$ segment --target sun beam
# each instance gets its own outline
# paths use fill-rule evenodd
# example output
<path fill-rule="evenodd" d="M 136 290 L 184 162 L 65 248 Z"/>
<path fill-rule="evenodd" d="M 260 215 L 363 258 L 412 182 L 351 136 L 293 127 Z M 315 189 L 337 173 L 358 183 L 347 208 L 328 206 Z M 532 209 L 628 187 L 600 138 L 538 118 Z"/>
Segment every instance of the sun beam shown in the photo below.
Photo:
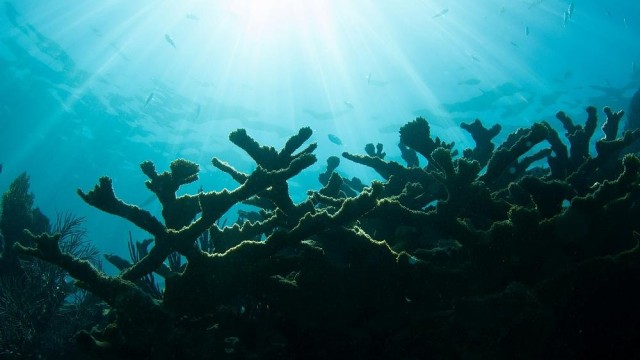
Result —
<path fill-rule="evenodd" d="M 285 35 L 292 31 L 294 32 L 306 29 L 326 26 L 329 17 L 331 5 L 331 1 L 308 0 L 310 1 L 286 0 L 237 0 L 229 3 L 229 10 L 245 27 L 245 31 L 247 35 L 259 39 L 264 37 Z"/>

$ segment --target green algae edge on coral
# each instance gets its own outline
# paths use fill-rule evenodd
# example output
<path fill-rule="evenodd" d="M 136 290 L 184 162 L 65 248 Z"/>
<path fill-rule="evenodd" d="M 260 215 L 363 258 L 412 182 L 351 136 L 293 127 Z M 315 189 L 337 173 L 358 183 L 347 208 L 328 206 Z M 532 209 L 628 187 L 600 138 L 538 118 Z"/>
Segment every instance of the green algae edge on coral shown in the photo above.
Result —
<path fill-rule="evenodd" d="M 298 150 L 311 136 L 311 129 L 303 128 L 279 150 L 258 144 L 243 129 L 231 133 L 230 140 L 249 154 L 258 167 L 248 175 L 215 158 L 212 164 L 239 183 L 237 189 L 176 196 L 179 187 L 197 180 L 199 166 L 182 158 L 171 163 L 169 172 L 158 173 L 151 161 L 140 164 L 149 188 L 163 205 L 162 220 L 116 197 L 110 178 L 103 177 L 91 192 L 77 191 L 85 203 L 125 219 L 153 236 L 151 250 L 116 276 L 106 276 L 90 264 L 59 251 L 56 235 L 26 235 L 35 246 L 14 245 L 17 252 L 43 259 L 66 269 L 79 285 L 110 305 L 113 315 L 106 326 L 78 335 L 78 343 L 95 357 L 119 359 L 234 358 L 324 358 L 350 356 L 361 358 L 466 358 L 470 353 L 485 358 L 577 358 L 588 355 L 640 354 L 636 341 L 640 315 L 634 310 L 640 295 L 636 285 L 640 279 L 638 239 L 640 212 L 639 158 L 623 150 L 640 139 L 640 129 L 616 136 L 622 113 L 606 109 L 605 138 L 595 141 L 596 155 L 587 152 L 598 122 L 596 109 L 589 107 L 585 126 L 577 125 L 563 112 L 557 117 L 565 129 L 568 147 L 551 125 L 544 121 L 510 134 L 501 145 L 492 142 L 501 127 L 485 128 L 479 120 L 462 126 L 477 141 L 475 149 L 467 149 L 458 157 L 453 145 L 431 136 L 428 121 L 421 117 L 400 128 L 400 147 L 407 166 L 386 159 L 382 144 L 369 144 L 364 155 L 344 153 L 343 158 L 372 168 L 385 179 L 363 188 L 338 173 L 339 159 L 330 159 L 320 181 L 325 187 L 308 193 L 306 201 L 293 203 L 286 181 L 314 163 L 316 143 Z M 235 204 L 243 202 L 260 207 L 257 220 L 220 228 L 216 222 Z M 162 269 L 166 285 L 161 299 L 154 299 L 135 282 Z M 163 263 L 176 252 L 187 261 L 181 269 L 168 271 Z M 205 248 L 197 240 L 206 233 L 211 243 Z M 423 167 L 418 165 L 417 155 L 428 163 Z M 602 335 L 601 328 L 607 328 L 611 335 Z"/>

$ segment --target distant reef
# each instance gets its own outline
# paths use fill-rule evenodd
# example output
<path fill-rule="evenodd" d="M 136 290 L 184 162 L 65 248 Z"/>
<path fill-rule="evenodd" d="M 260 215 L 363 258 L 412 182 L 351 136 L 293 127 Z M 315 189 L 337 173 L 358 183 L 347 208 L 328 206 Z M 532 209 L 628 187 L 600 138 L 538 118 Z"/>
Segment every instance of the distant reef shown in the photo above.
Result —
<path fill-rule="evenodd" d="M 311 128 L 302 128 L 280 149 L 259 144 L 241 128 L 228 137 L 257 163 L 254 172 L 244 173 L 216 157 L 211 163 L 239 183 L 237 189 L 178 195 L 182 186 L 198 180 L 199 165 L 181 158 L 172 162 L 168 171 L 159 172 L 151 161 L 139 166 L 148 179 L 145 184 L 162 205 L 162 219 L 117 197 L 110 177 L 102 177 L 91 191 L 77 190 L 86 204 L 123 219 L 150 234 L 148 241 L 129 240 L 131 261 L 110 254 L 107 259 L 121 270 L 117 276 L 107 276 L 90 261 L 60 248 L 62 234 L 36 233 L 37 227 L 21 233 L 13 226 L 5 239 L 2 263 L 5 271 L 32 257 L 63 269 L 98 303 L 106 304 L 101 320 L 79 332 L 73 340 L 89 359 L 565 359 L 640 357 L 640 159 L 627 148 L 640 141 L 640 129 L 618 132 L 623 113 L 604 108 L 603 139 L 592 139 L 599 124 L 596 108 L 586 108 L 586 121 L 577 123 L 562 111 L 555 116 L 566 132 L 562 136 L 546 121 L 512 132 L 501 145 L 492 143 L 502 127 L 485 127 L 480 120 L 461 125 L 475 140 L 475 147 L 458 153 L 453 144 L 431 135 L 429 121 L 420 117 L 400 127 L 398 144 L 405 164 L 386 160 L 383 144 L 367 144 L 364 154 L 342 153 L 342 158 L 374 169 L 384 180 L 367 183 L 338 174 L 341 158 L 329 157 L 325 173 L 318 175 L 322 189 L 308 192 L 304 202 L 293 202 L 287 181 L 316 162 L 316 144 L 304 145 L 312 134 Z M 238 202 L 258 207 L 258 212 L 242 212 L 236 224 L 220 224 L 221 217 Z"/>

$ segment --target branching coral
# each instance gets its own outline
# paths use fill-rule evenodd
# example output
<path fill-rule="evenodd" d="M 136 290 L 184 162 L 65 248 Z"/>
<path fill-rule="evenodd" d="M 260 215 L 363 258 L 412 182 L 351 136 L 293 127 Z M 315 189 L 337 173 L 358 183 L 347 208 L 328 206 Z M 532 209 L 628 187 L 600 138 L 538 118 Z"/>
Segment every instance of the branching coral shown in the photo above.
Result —
<path fill-rule="evenodd" d="M 298 136 L 291 139 L 277 157 L 279 163 L 274 165 L 264 162 L 268 154 L 276 154 L 268 148 L 262 148 L 241 132 L 233 133 L 231 139 L 240 144 L 269 169 L 260 166 L 251 174 L 247 176 L 241 186 L 232 191 L 203 192 L 195 196 L 174 196 L 179 187 L 197 179 L 197 165 L 184 160 L 173 161 L 170 172 L 157 174 L 154 165 L 149 162 L 141 164 L 142 171 L 150 178 L 146 186 L 157 195 L 164 207 L 163 214 L 164 223 L 146 211 L 118 199 L 113 191 L 111 178 L 103 177 L 93 190 L 87 193 L 79 190 L 79 195 L 89 204 L 103 211 L 122 217 L 154 236 L 154 245 L 144 257 L 114 278 L 101 273 L 88 262 L 76 259 L 59 249 L 60 235 L 28 235 L 26 244 L 36 244 L 32 247 L 16 244 L 15 249 L 20 253 L 33 256 L 60 266 L 76 279 L 78 285 L 101 298 L 115 309 L 119 317 L 122 333 L 127 343 L 116 343 L 121 336 L 107 339 L 115 346 L 147 348 L 156 340 L 139 334 L 160 333 L 161 329 L 166 328 L 173 318 L 164 306 L 157 303 L 134 282 L 162 267 L 165 260 L 175 251 L 185 256 L 190 265 L 182 276 L 187 278 L 193 268 L 207 256 L 194 245 L 199 236 L 206 231 L 233 205 L 285 181 L 313 163 L 316 159 L 311 153 L 313 146 L 296 155 L 291 154 L 311 132 L 304 130 Z M 105 342 L 101 340 L 87 341 L 88 335 L 84 337 L 86 344 L 95 349 Z M 167 296 L 171 298 L 171 279 L 167 279 Z M 199 214 L 197 219 L 186 223 L 186 219 L 193 219 Z"/>
<path fill-rule="evenodd" d="M 78 193 L 91 206 L 126 219 L 153 236 L 151 247 L 136 263 L 123 265 L 121 274 L 110 278 L 87 263 L 59 250 L 59 235 L 31 235 L 14 246 L 18 253 L 38 257 L 66 269 L 79 285 L 109 303 L 116 315 L 106 327 L 78 336 L 85 348 L 108 358 L 206 358 L 228 356 L 267 358 L 323 358 L 349 356 L 364 358 L 464 358 L 468 352 L 487 358 L 506 358 L 525 353 L 528 358 L 582 357 L 608 349 L 613 355 L 640 353 L 633 330 L 640 319 L 635 309 L 640 293 L 629 290 L 640 279 L 638 226 L 640 195 L 640 161 L 634 154 L 618 159 L 626 147 L 639 140 L 636 131 L 616 137 L 622 113 L 606 109 L 605 138 L 597 141 L 595 158 L 588 151 L 598 120 L 594 108 L 588 108 L 585 126 L 575 125 L 565 113 L 558 113 L 569 143 L 568 149 L 552 126 L 544 121 L 516 131 L 497 147 L 492 142 L 501 127 L 485 128 L 479 120 L 463 126 L 477 143 L 459 158 L 453 144 L 431 138 L 429 122 L 421 117 L 400 128 L 400 146 L 407 166 L 385 159 L 382 144 L 365 146 L 366 155 L 342 154 L 347 160 L 373 168 L 384 180 L 366 187 L 337 173 L 339 157 L 328 158 L 326 171 L 318 177 L 323 187 L 296 205 L 289 194 L 287 181 L 314 162 L 315 143 L 296 153 L 311 136 L 311 129 L 303 128 L 280 149 L 260 145 L 243 130 L 232 132 L 230 140 L 249 154 L 258 167 L 248 175 L 215 158 L 212 164 L 240 184 L 236 190 L 175 196 L 180 186 L 197 180 L 198 166 L 183 159 L 172 162 L 169 172 L 158 174 L 150 161 L 140 165 L 148 178 L 147 187 L 157 195 L 163 206 L 163 222 L 146 211 L 116 198 L 110 178 L 102 178 L 93 191 Z M 234 204 L 242 202 L 260 207 L 259 217 L 221 228 L 216 223 Z M 572 338 L 570 344 L 560 341 L 566 333 L 584 329 L 587 339 L 603 337 L 588 321 L 591 316 L 599 328 L 617 327 L 605 341 L 615 341 L 616 349 L 598 346 L 596 341 Z M 166 286 L 160 298 L 154 299 L 136 282 L 154 272 L 164 272 Z M 176 252 L 187 262 L 167 272 L 165 263 Z M 608 301 L 596 295 L 601 289 L 612 293 Z M 208 234 L 207 246 L 197 246 L 203 234 Z M 416 153 L 426 159 L 428 165 L 420 167 Z M 610 285 L 604 280 L 616 277 L 620 281 Z"/>

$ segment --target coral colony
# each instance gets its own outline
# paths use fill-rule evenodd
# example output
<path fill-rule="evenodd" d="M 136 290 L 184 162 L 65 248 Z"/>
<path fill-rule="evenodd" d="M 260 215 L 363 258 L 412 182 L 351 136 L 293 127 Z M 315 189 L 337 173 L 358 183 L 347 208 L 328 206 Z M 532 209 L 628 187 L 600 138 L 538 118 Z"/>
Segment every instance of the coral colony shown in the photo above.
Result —
<path fill-rule="evenodd" d="M 192 195 L 176 195 L 181 186 L 198 180 L 199 165 L 184 159 L 172 161 L 169 171 L 159 172 L 151 161 L 140 164 L 148 188 L 162 204 L 162 219 L 117 197 L 109 177 L 102 177 L 91 191 L 77 190 L 86 203 L 102 211 L 123 218 L 152 236 L 142 243 L 130 239 L 131 261 L 112 255 L 106 258 L 121 270 L 117 276 L 107 276 L 86 257 L 63 248 L 64 233 L 50 234 L 19 219 L 31 217 L 32 204 L 7 203 L 20 190 L 9 189 L 5 196 L 3 218 L 4 252 L 1 265 L 6 273 L 20 273 L 28 262 L 50 263 L 68 272 L 76 287 L 61 290 L 68 294 L 83 288 L 95 308 L 105 304 L 96 318 L 75 335 L 73 342 L 87 357 L 107 359 L 203 359 L 226 358 L 328 359 L 332 358 L 387 359 L 615 358 L 640 355 L 640 291 L 640 176 L 640 159 L 624 150 L 640 140 L 638 128 L 617 136 L 622 113 L 605 108 L 604 138 L 592 141 L 598 122 L 596 108 L 588 107 L 585 125 L 579 125 L 561 111 L 556 116 L 566 131 L 563 138 L 549 123 L 539 122 L 510 134 L 500 146 L 491 142 L 501 130 L 499 124 L 488 129 L 478 120 L 461 126 L 475 139 L 475 147 L 458 154 L 452 144 L 431 136 L 428 120 L 420 117 L 401 127 L 399 145 L 405 164 L 386 160 L 382 144 L 367 144 L 365 156 L 343 152 L 342 158 L 374 169 L 384 179 L 367 184 L 338 174 L 339 157 L 328 158 L 326 171 L 318 176 L 323 188 L 308 193 L 304 202 L 293 202 L 286 181 L 316 162 L 316 143 L 301 148 L 313 133 L 304 127 L 279 150 L 259 144 L 241 128 L 228 137 L 257 163 L 256 170 L 248 174 L 215 157 L 211 163 L 239 183 L 235 190 L 201 191 Z M 254 204 L 260 212 L 245 212 L 234 225 L 219 224 L 221 217 L 236 203 Z"/>

